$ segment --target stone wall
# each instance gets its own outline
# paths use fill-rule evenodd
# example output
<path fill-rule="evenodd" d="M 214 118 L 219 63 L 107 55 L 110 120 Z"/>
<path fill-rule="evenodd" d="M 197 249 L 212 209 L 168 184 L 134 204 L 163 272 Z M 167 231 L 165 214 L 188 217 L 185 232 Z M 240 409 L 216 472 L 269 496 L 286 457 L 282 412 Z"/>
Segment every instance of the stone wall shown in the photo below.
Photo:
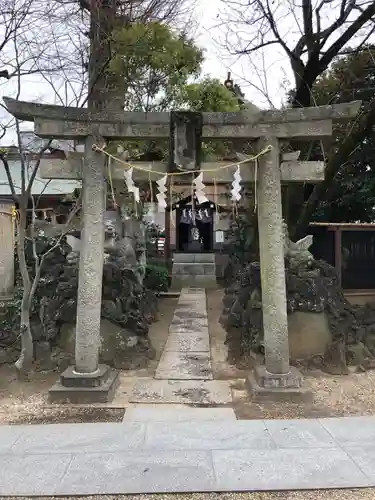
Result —
<path fill-rule="evenodd" d="M 102 319 L 102 341 L 101 358 L 103 362 L 119 368 L 130 369 L 146 365 L 149 359 L 153 358 L 154 352 L 148 336 L 149 325 L 155 319 L 157 303 L 155 294 L 138 283 L 134 276 L 129 270 L 123 269 L 113 260 L 104 264 L 103 273 Z M 73 360 L 72 342 L 74 338 L 77 303 L 78 273 L 78 262 L 74 259 L 70 259 L 71 248 L 64 238 L 61 243 L 46 259 L 33 305 L 32 316 L 32 330 L 35 347 L 36 361 L 42 366 L 50 368 L 58 366 L 62 369 Z M 13 302 L 4 303 L 0 311 L 0 363 L 16 361 L 19 350 L 18 330 L 19 332 L 19 307 L 22 294 L 21 284 L 18 280 L 17 291 Z M 37 246 L 39 254 L 44 253 L 52 242 L 47 239 L 40 239 Z M 27 253 L 29 262 L 33 263 L 30 247 Z"/>
<path fill-rule="evenodd" d="M 375 343 L 375 308 L 371 306 L 352 306 L 346 299 L 338 283 L 335 269 L 323 261 L 314 261 L 310 270 L 290 267 L 286 261 L 286 279 L 289 334 L 289 345 L 292 362 L 301 362 L 321 368 L 330 373 L 348 373 L 348 366 L 353 365 L 360 369 L 370 368 L 374 367 Z M 220 320 L 227 331 L 227 340 L 230 362 L 248 368 L 263 355 L 263 332 L 262 297 L 259 262 L 254 262 L 239 269 L 227 285 L 223 302 L 223 313 Z"/>

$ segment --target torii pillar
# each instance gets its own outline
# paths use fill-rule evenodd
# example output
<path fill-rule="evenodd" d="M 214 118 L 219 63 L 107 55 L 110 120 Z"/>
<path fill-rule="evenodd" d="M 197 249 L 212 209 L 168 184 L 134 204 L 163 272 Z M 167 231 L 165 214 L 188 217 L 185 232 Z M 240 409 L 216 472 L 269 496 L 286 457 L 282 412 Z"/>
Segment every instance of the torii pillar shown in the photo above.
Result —
<path fill-rule="evenodd" d="M 257 195 L 259 246 L 261 273 L 262 305 L 265 358 L 265 365 L 257 366 L 248 378 L 248 387 L 254 400 L 273 399 L 298 401 L 302 399 L 310 399 L 311 393 L 303 388 L 303 378 L 297 369 L 290 366 L 289 359 L 288 325 L 284 255 L 284 239 L 281 190 L 280 161 L 280 150 L 278 138 L 273 136 L 265 136 L 258 141 L 259 150 L 263 150 L 268 145 L 272 146 L 272 150 L 259 158 L 259 179 Z"/>
<path fill-rule="evenodd" d="M 330 106 L 274 111 L 227 113 L 202 113 L 202 138 L 208 140 L 229 140 L 237 138 L 258 142 L 259 152 L 266 146 L 272 146 L 271 150 L 259 157 L 258 182 L 258 207 L 265 355 L 265 365 L 259 367 L 249 377 L 249 386 L 255 398 L 264 396 L 274 398 L 304 396 L 301 376 L 289 363 L 288 329 L 287 318 L 281 196 L 281 182 L 316 182 L 324 179 L 324 166 L 323 162 L 297 161 L 280 161 L 280 141 L 302 140 L 309 141 L 331 136 L 333 121 L 344 121 L 356 116 L 360 106 L 360 101 Z M 95 173 L 95 180 L 101 182 L 104 176 L 99 167 L 103 161 L 90 149 L 94 140 L 93 135 L 108 140 L 129 139 L 165 139 L 171 135 L 171 113 L 101 112 L 96 113 L 88 110 L 30 103 L 4 98 L 8 110 L 19 119 L 34 121 L 35 133 L 41 137 L 85 140 L 86 147 L 86 164 L 82 169 L 82 158 L 77 162 L 66 162 L 56 170 L 43 173 L 46 178 L 81 179 L 90 173 L 91 167 Z M 85 376 L 78 372 L 78 379 L 90 383 L 93 388 L 100 380 L 100 370 L 92 371 L 96 367 L 99 348 L 99 315 L 90 310 L 90 295 L 81 303 L 84 307 L 84 318 L 76 322 L 82 326 L 82 345 L 76 348 L 76 367 L 86 370 Z M 94 182 L 85 180 L 89 189 L 84 218 L 85 242 L 90 243 L 91 234 L 95 233 L 100 223 L 102 209 L 95 209 L 94 205 L 97 201 L 102 205 L 103 199 L 95 200 L 96 194 Z M 83 284 L 96 283 L 98 288 L 101 283 L 101 267 L 93 262 L 94 252 L 88 252 L 81 260 L 86 275 Z M 244 170 L 243 181 L 248 182 L 256 180 L 254 165 L 249 164 Z M 62 375 L 62 384 L 66 389 L 76 376 L 71 373 L 67 378 Z M 112 177 L 123 178 L 123 168 L 114 169 Z M 95 290 L 95 303 L 99 303 L 99 290 Z M 95 241 L 101 246 L 101 235 L 95 235 Z"/>

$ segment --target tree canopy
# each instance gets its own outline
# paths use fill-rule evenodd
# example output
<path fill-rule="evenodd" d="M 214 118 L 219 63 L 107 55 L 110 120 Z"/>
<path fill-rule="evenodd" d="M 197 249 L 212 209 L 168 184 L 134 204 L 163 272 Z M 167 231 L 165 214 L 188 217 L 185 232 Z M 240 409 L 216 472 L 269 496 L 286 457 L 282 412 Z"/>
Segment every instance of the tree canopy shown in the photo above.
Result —
<path fill-rule="evenodd" d="M 240 110 L 238 100 L 231 91 L 226 88 L 220 80 L 207 76 L 201 77 L 202 64 L 204 60 L 204 52 L 189 38 L 161 22 L 154 21 L 145 23 L 138 22 L 116 30 L 113 34 L 112 51 L 114 55 L 109 65 L 109 71 L 114 73 L 124 94 L 124 109 L 130 111 L 170 111 L 176 109 L 183 109 L 200 112 L 207 111 L 236 111 Z M 156 155 L 153 159 L 160 159 L 168 155 L 169 146 L 166 140 L 157 144 L 153 141 L 139 141 L 126 144 L 126 148 L 130 153 L 138 156 L 143 154 Z M 222 155 L 228 150 L 227 144 L 205 144 L 204 152 L 205 156 Z"/>
<path fill-rule="evenodd" d="M 355 100 L 362 100 L 362 106 L 358 119 L 353 122 L 335 128 L 332 144 L 326 152 L 328 160 L 332 159 L 348 136 L 356 134 L 358 140 L 353 149 L 337 171 L 331 183 L 327 187 L 314 215 L 314 219 L 336 222 L 351 222 L 355 221 L 368 222 L 374 220 L 375 194 L 375 133 L 372 126 L 364 126 L 364 122 L 369 116 L 374 104 L 375 78 L 375 46 L 366 46 L 360 51 L 354 50 L 347 55 L 337 58 L 330 69 L 319 78 L 313 88 L 313 94 L 314 102 L 318 105 L 340 103 Z"/>
<path fill-rule="evenodd" d="M 181 103 L 193 111 L 198 111 L 202 112 L 206 111 L 217 112 L 231 112 L 239 110 L 239 104 L 238 100 L 233 93 L 228 90 L 218 79 L 213 79 L 207 76 L 205 78 L 197 82 L 185 85 L 182 89 L 181 96 Z"/>
<path fill-rule="evenodd" d="M 115 30 L 113 34 L 112 58 L 109 65 L 109 71 L 116 73 L 123 82 L 124 88 L 124 105 L 126 110 L 160 111 L 169 109 L 180 96 L 182 87 L 187 83 L 188 79 L 199 75 L 203 58 L 203 51 L 195 45 L 193 41 L 164 24 L 156 21 L 145 23 L 137 22 L 125 27 Z"/>

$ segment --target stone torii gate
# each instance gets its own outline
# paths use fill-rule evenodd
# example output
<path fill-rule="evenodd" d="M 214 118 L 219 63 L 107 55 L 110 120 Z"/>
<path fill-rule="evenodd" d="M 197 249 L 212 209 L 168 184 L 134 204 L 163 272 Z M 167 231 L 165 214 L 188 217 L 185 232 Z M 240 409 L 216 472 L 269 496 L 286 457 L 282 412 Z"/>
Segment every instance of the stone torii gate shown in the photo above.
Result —
<path fill-rule="evenodd" d="M 287 109 L 280 111 L 203 113 L 189 121 L 189 113 L 93 112 L 83 109 L 37 104 L 4 98 L 8 111 L 18 119 L 34 122 L 35 133 L 42 138 L 71 139 L 85 141 L 85 158 L 64 163 L 64 171 L 59 164 L 41 175 L 48 178 L 83 179 L 83 226 L 82 247 L 80 255 L 75 367 L 61 374 L 61 399 L 75 399 L 71 393 L 78 390 L 81 400 L 105 400 L 110 398 L 117 376 L 98 364 L 103 258 L 103 216 L 105 209 L 105 157 L 91 146 L 113 140 L 165 139 L 172 135 L 171 144 L 174 165 L 163 165 L 166 172 L 177 165 L 194 172 L 200 169 L 199 153 L 202 139 L 209 140 L 247 139 L 255 141 L 259 151 L 270 145 L 271 150 L 259 158 L 257 191 L 265 355 L 265 366 L 258 369 L 254 380 L 260 392 L 267 393 L 271 392 L 300 391 L 302 378 L 289 365 L 289 353 L 285 279 L 281 188 L 281 182 L 316 182 L 324 179 L 324 164 L 320 162 L 280 161 L 280 141 L 295 139 L 308 141 L 331 136 L 333 121 L 347 120 L 356 116 L 361 102 L 311 108 Z M 244 183 L 254 181 L 254 164 L 249 163 L 241 171 Z M 113 177 L 123 179 L 123 168 L 114 168 Z"/>

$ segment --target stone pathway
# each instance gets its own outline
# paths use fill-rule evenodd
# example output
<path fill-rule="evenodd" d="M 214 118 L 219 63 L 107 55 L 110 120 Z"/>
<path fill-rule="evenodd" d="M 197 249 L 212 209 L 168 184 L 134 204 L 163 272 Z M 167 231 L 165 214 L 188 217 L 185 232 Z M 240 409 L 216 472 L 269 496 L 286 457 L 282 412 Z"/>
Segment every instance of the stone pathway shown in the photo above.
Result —
<path fill-rule="evenodd" d="M 196 421 L 193 415 L 199 409 L 189 409 L 190 415 L 179 413 L 180 422 L 170 420 L 170 414 L 160 415 L 152 420 L 142 411 L 135 409 L 126 423 L 67 424 L 0 426 L 0 496 L 50 496 L 171 493 L 314 489 L 375 487 L 375 417 L 358 417 L 314 420 L 262 420 L 242 421 L 223 418 Z"/>
<path fill-rule="evenodd" d="M 178 403 L 208 405 L 227 404 L 231 402 L 231 393 L 228 381 L 214 381 L 212 371 L 206 300 L 206 293 L 204 288 L 182 288 L 173 319 L 169 328 L 169 334 L 167 342 L 156 371 L 154 379 L 142 379 L 137 382 L 130 399 L 130 403 Z"/>
<path fill-rule="evenodd" d="M 204 289 L 195 289 L 189 288 L 182 290 L 174 316 L 169 329 L 169 334 L 166 345 L 155 374 L 155 379 L 170 380 L 213 380 L 211 364 L 206 299 L 206 294 Z"/>
<path fill-rule="evenodd" d="M 214 407 L 231 403 L 229 382 L 213 380 L 209 341 L 205 292 L 201 289 L 183 289 L 169 332 L 169 336 L 154 379 L 139 379 L 131 399 L 137 405 L 127 409 L 122 423 L 66 424 L 0 426 L 0 496 L 56 496 L 214 492 L 375 487 L 375 417 L 361 417 L 314 420 L 237 420 L 231 407 Z"/>

